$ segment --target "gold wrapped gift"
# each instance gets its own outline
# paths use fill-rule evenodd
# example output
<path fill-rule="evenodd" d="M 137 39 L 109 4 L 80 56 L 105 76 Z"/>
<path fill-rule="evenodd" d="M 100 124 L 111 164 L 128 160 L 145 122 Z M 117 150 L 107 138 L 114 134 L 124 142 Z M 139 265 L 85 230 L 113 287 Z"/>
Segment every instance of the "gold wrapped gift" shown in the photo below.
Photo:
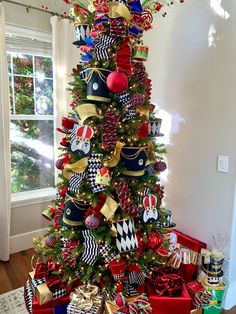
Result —
<path fill-rule="evenodd" d="M 29 272 L 29 282 L 31 283 L 34 278 L 35 272 L 36 271 L 31 271 L 33 272 Z"/>
<path fill-rule="evenodd" d="M 36 297 L 40 305 L 41 305 L 52 300 L 53 296 L 52 292 L 49 289 L 46 283 L 44 284 L 38 285 L 36 291 Z"/>

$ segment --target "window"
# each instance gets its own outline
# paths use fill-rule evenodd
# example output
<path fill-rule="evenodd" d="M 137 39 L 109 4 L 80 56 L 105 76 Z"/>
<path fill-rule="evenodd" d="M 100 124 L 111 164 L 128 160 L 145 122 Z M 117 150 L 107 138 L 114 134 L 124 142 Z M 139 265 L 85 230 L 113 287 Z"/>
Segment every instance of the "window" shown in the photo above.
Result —
<path fill-rule="evenodd" d="M 12 192 L 14 193 L 35 190 L 53 187 L 55 182 L 54 167 L 54 132 L 53 99 L 53 82 L 52 59 L 50 56 L 41 54 L 18 51 L 8 48 L 8 62 L 9 76 L 10 98 L 10 117 L 11 121 L 10 126 L 11 150 Z"/>

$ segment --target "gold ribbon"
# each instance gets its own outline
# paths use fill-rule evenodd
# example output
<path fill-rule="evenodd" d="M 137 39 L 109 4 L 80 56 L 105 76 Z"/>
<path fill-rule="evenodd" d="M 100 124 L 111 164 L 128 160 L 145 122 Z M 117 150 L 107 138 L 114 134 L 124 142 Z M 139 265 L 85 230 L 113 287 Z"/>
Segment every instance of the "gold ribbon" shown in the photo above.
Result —
<path fill-rule="evenodd" d="M 63 172 L 63 176 L 69 180 L 74 173 L 79 173 L 84 172 L 88 165 L 88 157 L 85 157 L 80 160 L 72 164 L 65 164 Z"/>
<path fill-rule="evenodd" d="M 204 258 L 204 263 L 206 264 L 210 264 L 210 261 L 211 257 L 216 261 L 218 261 L 224 258 L 225 257 L 223 252 L 212 252 L 206 249 L 201 249 L 201 254 Z"/>
<path fill-rule="evenodd" d="M 102 300 L 102 296 L 97 295 L 99 290 L 98 287 L 90 284 L 89 284 L 78 287 L 74 293 L 73 291 L 70 295 L 70 300 L 74 303 L 75 307 L 85 311 L 89 311 L 94 306 L 101 306 Z"/>
<path fill-rule="evenodd" d="M 84 121 L 90 117 L 94 116 L 99 118 L 100 120 L 102 117 L 102 116 L 98 114 L 96 110 L 96 106 L 93 104 L 87 103 L 77 106 L 74 110 L 78 113 L 79 117 L 79 120 L 82 125 Z"/>
<path fill-rule="evenodd" d="M 122 148 L 125 146 L 125 143 L 119 142 L 119 140 L 116 144 L 113 155 L 110 159 L 111 160 L 107 160 L 104 164 L 104 166 L 111 167 L 113 167 L 117 165 L 120 159 L 120 156 Z"/>
<path fill-rule="evenodd" d="M 110 18 L 114 18 L 121 17 L 125 18 L 127 22 L 129 22 L 131 21 L 133 16 L 132 15 L 129 10 L 126 6 L 127 5 L 117 2 L 110 2 L 108 3 L 107 3 L 109 10 L 108 15 Z"/>
<path fill-rule="evenodd" d="M 117 208 L 118 208 L 118 204 L 114 199 L 109 196 L 106 199 L 106 200 L 102 208 L 101 209 L 101 213 L 108 219 L 109 219 L 114 216 L 114 214 Z"/>
<path fill-rule="evenodd" d="M 88 68 L 88 70 L 90 70 L 88 74 L 85 79 L 86 83 L 89 83 L 91 79 L 93 74 L 96 73 L 103 82 L 106 83 L 106 79 L 107 77 L 103 74 L 101 70 L 108 71 L 106 72 L 111 72 L 110 70 L 99 68 Z"/>
<path fill-rule="evenodd" d="M 148 156 L 148 160 L 146 164 L 146 166 L 157 161 L 156 160 L 153 144 L 152 141 L 149 141 L 148 144 L 148 150 L 147 154 Z"/>
<path fill-rule="evenodd" d="M 144 117 L 145 119 L 149 119 L 149 110 L 150 110 L 149 106 L 138 106 L 137 108 L 137 112 L 139 113 L 141 117 Z"/>

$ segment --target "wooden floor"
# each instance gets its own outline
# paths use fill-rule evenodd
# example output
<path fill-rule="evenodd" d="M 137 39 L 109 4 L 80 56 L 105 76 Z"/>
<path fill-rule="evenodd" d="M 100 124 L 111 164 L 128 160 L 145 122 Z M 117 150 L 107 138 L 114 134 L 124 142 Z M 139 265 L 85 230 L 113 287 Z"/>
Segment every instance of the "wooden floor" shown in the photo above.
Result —
<path fill-rule="evenodd" d="M 0 261 L 0 294 L 2 294 L 15 289 L 22 287 L 27 279 L 29 271 L 31 271 L 31 259 L 34 253 L 33 248 L 28 250 L 24 251 L 13 254 L 10 257 L 10 261 L 6 262 Z M 222 314 L 236 314 L 236 306 L 228 311 L 223 310 Z"/>
<path fill-rule="evenodd" d="M 6 262 L 4 262 L 0 261 L 0 294 L 6 293 L 7 292 L 18 288 L 23 286 L 27 278 L 29 271 L 31 271 L 31 258 L 34 253 L 34 249 L 30 249 L 25 251 L 24 251 L 13 254 L 10 257 L 10 261 Z"/>

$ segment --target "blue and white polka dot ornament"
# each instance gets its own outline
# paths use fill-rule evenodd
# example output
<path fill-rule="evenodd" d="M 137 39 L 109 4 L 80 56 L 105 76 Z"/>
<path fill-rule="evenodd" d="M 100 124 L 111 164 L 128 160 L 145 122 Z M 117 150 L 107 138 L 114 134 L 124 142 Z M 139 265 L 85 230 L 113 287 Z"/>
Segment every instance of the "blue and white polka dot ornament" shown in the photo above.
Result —
<path fill-rule="evenodd" d="M 92 214 L 93 215 L 89 215 L 85 220 L 85 225 L 88 229 L 92 230 L 97 228 L 99 225 L 99 220 L 96 216 Z"/>

